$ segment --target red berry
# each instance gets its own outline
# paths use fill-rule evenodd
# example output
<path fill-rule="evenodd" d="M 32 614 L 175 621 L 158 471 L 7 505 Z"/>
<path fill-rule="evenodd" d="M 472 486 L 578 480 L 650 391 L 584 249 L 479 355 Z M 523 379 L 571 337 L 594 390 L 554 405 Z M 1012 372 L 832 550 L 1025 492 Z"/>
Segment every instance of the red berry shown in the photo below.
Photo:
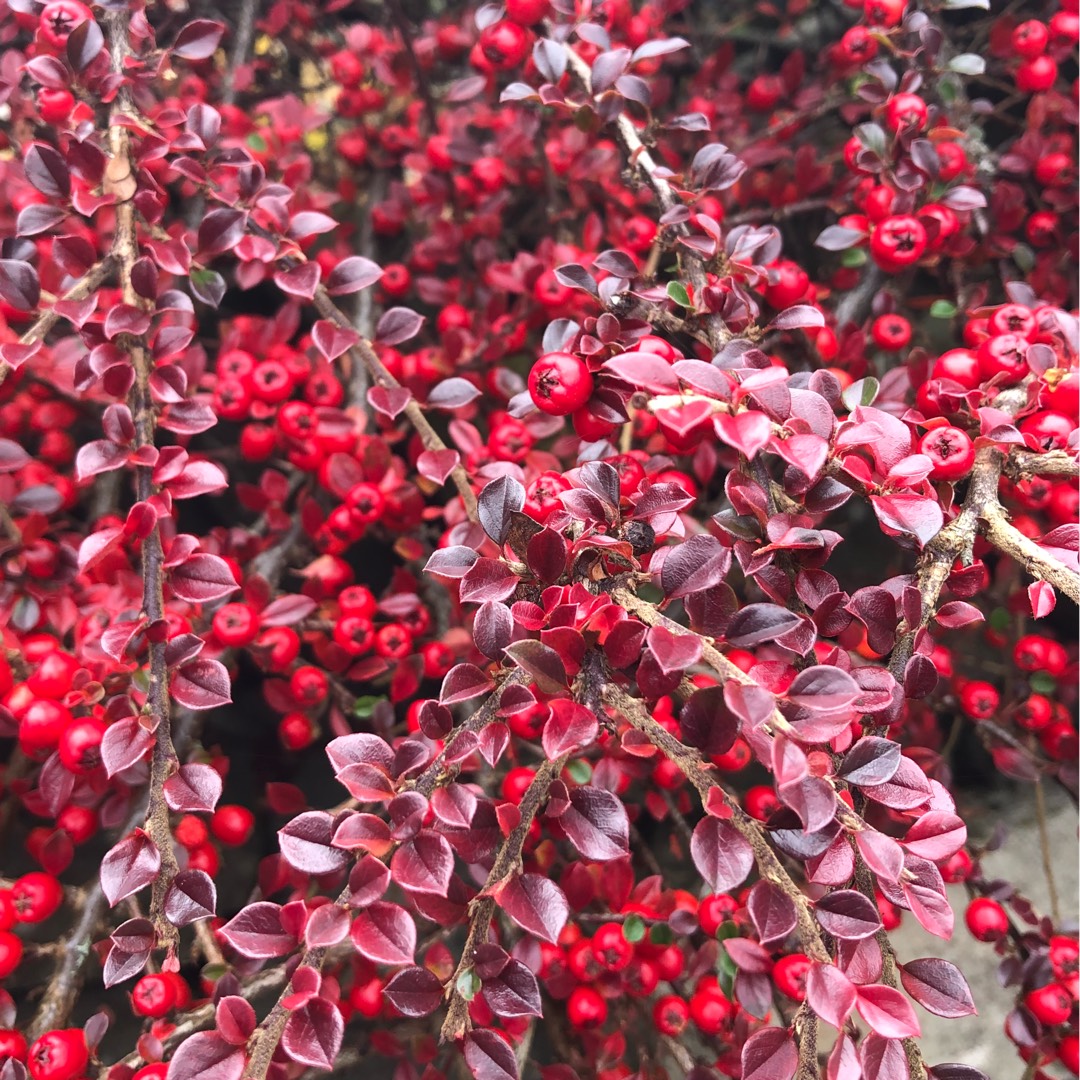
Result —
<path fill-rule="evenodd" d="M 982 720 L 989 719 L 997 710 L 1000 704 L 1000 696 L 995 687 L 988 683 L 981 681 L 972 681 L 964 684 L 959 695 L 960 705 L 965 714 L 975 720 Z"/>
<path fill-rule="evenodd" d="M 603 1025 L 607 1018 L 608 1008 L 606 1001 L 596 990 L 588 986 L 578 986 L 572 992 L 567 1003 L 567 1014 L 570 1024 L 576 1029 L 591 1029 Z"/>
<path fill-rule="evenodd" d="M 758 785 L 749 789 L 743 796 L 744 806 L 748 814 L 760 821 L 765 821 L 782 805 L 774 789 L 767 785 Z"/>
<path fill-rule="evenodd" d="M 1008 916 L 1000 903 L 990 898 L 981 897 L 975 899 L 969 904 L 965 913 L 965 922 L 972 935 L 979 941 L 990 942 L 998 940 L 1008 932 L 1010 927 Z"/>
<path fill-rule="evenodd" d="M 932 479 L 949 481 L 959 479 L 968 474 L 975 460 L 975 450 L 971 438 L 962 430 L 955 427 L 940 427 L 932 430 L 922 437 L 919 447 L 919 452 L 928 457 L 935 464 L 930 474 Z"/>
<path fill-rule="evenodd" d="M 22 939 L 10 931 L 0 931 L 0 979 L 7 978 L 17 969 L 22 959 L 23 949 Z"/>
<path fill-rule="evenodd" d="M 875 227 L 870 239 L 870 254 L 883 270 L 894 272 L 916 263 L 926 251 L 927 237 L 925 228 L 918 218 L 910 215 L 897 215 L 886 218 Z"/>
<path fill-rule="evenodd" d="M 73 1028 L 47 1032 L 34 1042 L 30 1048 L 27 1062 L 31 1077 L 35 1080 L 77 1080 L 89 1064 L 89 1053 L 84 1032 L 80 1029 Z"/>
<path fill-rule="evenodd" d="M 1065 988 L 1055 983 L 1051 983 L 1031 991 L 1024 997 L 1024 1002 L 1029 1011 L 1043 1024 L 1049 1026 L 1056 1026 L 1067 1021 L 1072 1011 L 1074 1002 Z"/>
<path fill-rule="evenodd" d="M 478 44 L 483 57 L 494 67 L 504 70 L 515 67 L 524 60 L 528 50 L 529 42 L 528 33 L 515 22 L 504 19 L 486 26 L 480 33 Z"/>
<path fill-rule="evenodd" d="M 689 1013 L 697 1027 L 706 1035 L 717 1035 L 734 1013 L 734 1008 L 718 987 L 707 985 L 696 989 L 689 1001 Z"/>
<path fill-rule="evenodd" d="M 592 949 L 597 960 L 607 971 L 620 971 L 629 966 L 634 954 L 633 945 L 624 937 L 622 923 L 607 923 L 598 928 L 592 939 Z"/>
<path fill-rule="evenodd" d="M 28 1049 L 27 1041 L 21 1032 L 13 1029 L 0 1029 L 0 1066 L 9 1059 L 25 1062 Z"/>
<path fill-rule="evenodd" d="M 42 120 L 48 123 L 60 123 L 67 119 L 75 105 L 75 97 L 68 89 L 43 87 L 38 92 L 38 107 Z"/>
<path fill-rule="evenodd" d="M 928 114 L 926 103 L 917 94 L 909 93 L 900 93 L 893 96 L 887 104 L 885 117 L 887 126 L 894 132 L 904 129 L 911 131 L 920 130 L 925 126 Z"/>
<path fill-rule="evenodd" d="M 870 26 L 892 27 L 898 25 L 901 21 L 906 4 L 906 0 L 864 0 L 864 14 Z"/>
<path fill-rule="evenodd" d="M 1019 24 L 1012 32 L 1011 43 L 1016 54 L 1025 58 L 1030 59 L 1038 56 L 1045 52 L 1048 44 L 1050 35 L 1047 25 L 1038 20 L 1032 19 Z"/>
<path fill-rule="evenodd" d="M 575 412 L 586 404 L 593 392 L 593 378 L 584 362 L 568 353 L 547 353 L 535 362 L 529 374 L 528 387 L 534 404 L 541 411 L 550 415 L 563 416 Z"/>
<path fill-rule="evenodd" d="M 779 990 L 786 996 L 795 1001 L 803 1001 L 806 994 L 805 981 L 811 965 L 809 958 L 803 954 L 798 953 L 784 956 L 777 961 L 772 970 L 772 979 Z"/>
<path fill-rule="evenodd" d="M 699 924 L 706 935 L 713 937 L 721 925 L 738 909 L 734 900 L 726 894 L 711 894 L 701 900 L 697 912 Z"/>
<path fill-rule="evenodd" d="M 685 1030 L 690 1018 L 690 1010 L 686 1000 L 672 993 L 661 997 L 655 1002 L 652 1013 L 653 1021 L 658 1031 L 663 1035 L 674 1037 L 680 1037 Z"/>
<path fill-rule="evenodd" d="M 58 910 L 63 900 L 63 890 L 58 880 L 51 874 L 41 871 L 34 871 L 20 877 L 13 885 L 11 891 L 18 921 L 24 923 L 38 923 L 47 919 Z"/>
<path fill-rule="evenodd" d="M 1039 55 L 1022 63 L 1017 69 L 1015 77 L 1017 88 L 1025 93 L 1036 93 L 1050 89 L 1054 84 L 1058 72 L 1057 65 L 1053 58 L 1047 55 Z"/>
<path fill-rule="evenodd" d="M 1062 1038 L 1058 1046 L 1058 1057 L 1062 1065 L 1075 1075 L 1080 1073 L 1080 1038 L 1075 1034 L 1068 1034 Z"/>
<path fill-rule="evenodd" d="M 253 832 L 255 820 L 254 814 L 246 807 L 238 805 L 223 805 L 215 811 L 210 820 L 210 831 L 221 843 L 230 846 L 240 846 L 247 842 Z"/>
<path fill-rule="evenodd" d="M 107 727 L 105 721 L 88 717 L 77 720 L 66 728 L 59 742 L 58 749 L 60 759 L 65 768 L 77 775 L 85 775 L 94 771 L 101 763 L 100 747 Z"/>
<path fill-rule="evenodd" d="M 876 345 L 880 348 L 892 351 L 896 351 L 902 349 L 910 343 L 912 332 L 911 325 L 907 319 L 897 314 L 880 315 L 873 323 L 871 329 L 871 335 Z"/>
<path fill-rule="evenodd" d="M 139 979 L 132 991 L 132 1006 L 137 1015 L 154 1018 L 164 1017 L 176 1004 L 176 989 L 172 980 L 161 974 L 148 974 Z"/>
<path fill-rule="evenodd" d="M 74 29 L 93 17 L 90 9 L 78 0 L 53 0 L 45 5 L 40 14 L 39 32 L 43 41 L 55 49 L 62 49 L 66 47 L 68 38 Z"/>

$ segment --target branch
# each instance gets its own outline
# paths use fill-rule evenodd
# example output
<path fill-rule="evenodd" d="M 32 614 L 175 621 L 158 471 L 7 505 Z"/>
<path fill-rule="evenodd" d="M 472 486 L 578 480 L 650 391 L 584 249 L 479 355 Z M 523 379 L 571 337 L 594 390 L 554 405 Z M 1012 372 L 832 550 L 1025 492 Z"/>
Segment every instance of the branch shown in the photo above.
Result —
<path fill-rule="evenodd" d="M 80 301 L 86 299 L 102 285 L 112 271 L 115 263 L 115 257 L 111 252 L 93 266 L 61 297 L 59 301 Z M 44 339 L 61 317 L 54 304 L 48 310 L 39 315 L 33 325 L 22 334 L 18 340 L 19 345 L 29 345 Z M 5 362 L 0 361 L 0 386 L 15 369 Z"/>
<path fill-rule="evenodd" d="M 1017 531 L 1007 524 L 999 500 L 999 485 L 1007 456 L 993 446 L 984 446 L 977 451 L 962 509 L 927 545 L 917 568 L 917 584 L 921 597 L 921 614 L 917 625 L 901 624 L 899 637 L 890 657 L 889 670 L 901 685 L 905 669 L 913 653 L 915 640 L 920 630 L 927 626 L 936 613 L 942 590 L 958 559 L 970 565 L 973 545 L 982 521 L 992 543 L 991 532 L 999 538 L 998 549 L 1013 555 L 1034 574 L 1038 568 L 1052 575 L 1059 575 L 1064 568 L 1025 537 L 1016 533 L 1024 543 L 1020 543 L 1011 535 Z M 1024 382 L 997 395 L 992 405 L 1014 418 L 1027 403 L 1029 381 Z M 1079 582 L 1070 572 L 1068 578 L 1059 578 L 1062 590 L 1076 601 Z M 1034 553 L 1026 545 L 1036 548 Z"/>
<path fill-rule="evenodd" d="M 754 679 L 738 667 L 726 656 L 717 649 L 710 639 L 687 628 L 660 613 L 649 603 L 641 599 L 623 585 L 613 590 L 610 595 L 613 600 L 648 626 L 661 626 L 676 634 L 690 634 L 702 640 L 702 659 L 725 681 L 735 681 L 745 686 L 758 687 Z M 775 731 L 788 732 L 792 729 L 788 720 L 775 708 L 766 723 Z"/>
<path fill-rule="evenodd" d="M 452 780 L 457 770 L 445 770 L 443 766 L 447 752 L 464 733 L 478 731 L 494 719 L 503 690 L 512 683 L 525 681 L 527 677 L 523 671 L 517 670 L 510 674 L 477 710 L 448 736 L 440 753 L 429 764 L 413 786 L 426 797 L 430 797 L 434 790 Z M 277 1001 L 249 1040 L 249 1063 L 243 1075 L 246 1080 L 264 1080 L 284 1030 L 289 1015 L 284 1003 L 291 991 L 291 977 Z M 307 966 L 321 971 L 328 950 L 307 948 L 300 956 L 297 967 Z M 334 902 L 342 906 L 348 906 L 352 888 L 347 884 Z M 392 849 L 383 856 L 384 862 L 392 853 Z"/>
<path fill-rule="evenodd" d="M 242 0 L 236 26 L 233 47 L 223 81 L 222 102 L 227 105 L 234 105 L 236 96 L 235 77 L 237 69 L 245 63 L 251 47 L 256 10 L 259 0 Z"/>
<path fill-rule="evenodd" d="M 817 1045 L 818 1027 L 818 1016 L 805 1000 L 796 1013 L 793 1025 L 798 1047 L 798 1069 L 795 1080 L 819 1080 L 820 1074 Z"/>
<path fill-rule="evenodd" d="M 662 212 L 666 213 L 684 204 L 673 188 L 659 173 L 660 166 L 641 140 L 631 119 L 623 112 L 615 119 L 615 133 L 630 166 L 638 171 L 655 196 Z M 687 248 L 678 252 L 679 263 L 693 289 L 694 304 L 699 304 L 704 290 L 708 284 L 707 259 L 695 250 Z M 720 316 L 715 314 L 705 314 L 704 322 L 709 345 L 716 352 L 733 336 Z M 592 96 L 591 72 L 589 66 L 567 42 L 565 46 L 570 70 L 583 88 Z M 687 235 L 687 228 L 681 224 L 674 227 L 679 236 Z"/>
<path fill-rule="evenodd" d="M 353 363 L 362 363 L 376 384 L 388 389 L 400 388 L 400 384 L 387 369 L 366 339 L 362 339 L 355 345 L 351 346 L 349 350 Z M 446 451 L 446 445 L 431 425 L 418 402 L 411 396 L 404 409 L 405 414 L 416 431 L 426 449 L 432 451 Z M 330 297 L 324 286 L 320 285 L 315 292 L 314 306 L 321 316 L 348 330 L 354 330 L 352 323 Z M 458 464 L 450 474 L 461 497 L 468 517 L 474 522 L 478 521 L 477 504 L 468 475 L 462 465 Z"/>
<path fill-rule="evenodd" d="M 531 826 L 553 783 L 559 776 L 569 757 L 567 753 L 554 761 L 546 761 L 538 770 L 521 800 L 519 822 L 500 847 L 481 893 L 472 902 L 469 929 L 460 960 L 448 983 L 449 995 L 448 1011 L 441 1030 L 441 1041 L 457 1041 L 468 1031 L 471 1025 L 468 1009 L 468 1002 L 459 990 L 458 982 L 471 968 L 477 948 L 487 941 L 495 908 L 495 893 L 520 867 L 523 848 Z"/>
<path fill-rule="evenodd" d="M 154 724 L 155 742 L 152 755 L 146 828 L 160 855 L 162 869 L 153 882 L 150 915 L 160 940 L 173 952 L 179 942 L 178 931 L 164 915 L 165 896 L 179 868 L 174 854 L 168 807 L 164 798 L 163 786 L 179 761 L 172 740 L 165 636 L 160 639 L 149 644 L 149 680 L 146 703 Z M 111 159 L 106 170 L 106 190 L 116 197 L 116 222 L 111 254 L 119 266 L 123 302 L 137 309 L 145 306 L 132 282 L 133 267 L 139 255 L 134 198 L 136 191 L 135 169 L 126 119 L 134 114 L 130 85 L 123 81 L 114 103 L 108 131 Z M 129 401 L 136 427 L 135 446 L 140 449 L 155 446 L 156 414 L 149 383 L 154 364 L 142 341 L 124 334 L 124 342 L 136 374 Z M 142 542 L 143 609 L 151 626 L 164 624 L 165 616 L 163 589 L 165 572 L 159 522 Z M 105 16 L 113 74 L 122 77 L 129 52 L 129 13 L 117 10 Z M 137 499 L 147 502 L 154 493 L 152 466 L 137 466 Z"/>
<path fill-rule="evenodd" d="M 1080 462 L 1065 451 L 1057 450 L 1041 453 L 1015 448 L 1010 453 L 1004 467 L 1005 474 L 1015 481 L 1021 481 L 1036 476 L 1058 476 L 1072 478 L 1080 477 Z"/>
<path fill-rule="evenodd" d="M 1033 577 L 1047 582 L 1072 599 L 1074 603 L 1080 604 L 1080 575 L 1052 556 L 1044 549 L 1009 523 L 1003 509 L 995 502 L 984 509 L 981 520 L 981 529 L 987 540 L 996 548 L 1016 561 Z"/>
<path fill-rule="evenodd" d="M 731 814 L 729 821 L 751 846 L 760 875 L 785 893 L 794 903 L 798 921 L 798 936 L 803 949 L 810 958 L 821 963 L 831 963 L 832 959 L 825 945 L 813 915 L 810 901 L 785 870 L 768 841 L 761 823 L 751 817 L 729 793 L 711 781 L 706 773 L 708 768 L 697 750 L 687 747 L 649 714 L 643 703 L 612 683 L 604 688 L 603 697 L 605 704 L 620 714 L 634 728 L 643 734 L 676 765 L 698 792 L 704 804 L 713 792 L 718 792 Z"/>

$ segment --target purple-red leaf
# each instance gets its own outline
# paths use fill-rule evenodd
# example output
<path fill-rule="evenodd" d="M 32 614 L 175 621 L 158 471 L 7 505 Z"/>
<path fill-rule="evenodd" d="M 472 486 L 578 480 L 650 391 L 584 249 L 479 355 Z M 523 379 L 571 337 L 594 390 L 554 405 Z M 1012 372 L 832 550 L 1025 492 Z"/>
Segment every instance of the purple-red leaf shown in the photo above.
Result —
<path fill-rule="evenodd" d="M 496 895 L 497 904 L 511 919 L 526 931 L 554 945 L 568 918 L 569 908 L 565 895 L 556 883 L 538 874 L 522 874 L 511 879 Z"/>
<path fill-rule="evenodd" d="M 244 908 L 217 932 L 234 949 L 243 956 L 255 959 L 267 959 L 286 955 L 293 951 L 297 943 L 295 936 L 282 926 L 280 905 L 268 902 L 256 902 Z"/>
<path fill-rule="evenodd" d="M 816 903 L 816 912 L 818 920 L 829 933 L 842 940 L 859 940 L 873 935 L 882 925 L 876 905 L 861 893 L 851 889 L 829 892 Z"/>
<path fill-rule="evenodd" d="M 466 1062 L 475 1080 L 519 1080 L 519 1076 L 515 1054 L 509 1043 L 492 1029 L 475 1029 L 466 1036 L 464 1044 L 464 1053 Z"/>
<path fill-rule="evenodd" d="M 558 820 L 566 835 L 585 858 L 597 861 L 606 861 L 622 857 L 629 853 L 629 823 L 623 803 L 611 792 L 592 786 L 575 788 L 570 794 L 569 804 Z"/>
<path fill-rule="evenodd" d="M 857 987 L 857 1009 L 862 1018 L 875 1033 L 887 1039 L 900 1039 L 908 1037 L 918 1037 L 921 1033 L 919 1022 L 909 1001 L 901 992 L 882 983 Z"/>
<path fill-rule="evenodd" d="M 205 1031 L 192 1034 L 176 1048 L 169 1063 L 166 1080 L 239 1080 L 243 1073 L 246 1061 L 245 1050 L 233 1045 L 215 1031 Z"/>
<path fill-rule="evenodd" d="M 304 873 L 315 875 L 327 874 L 343 868 L 350 861 L 347 853 L 332 846 L 334 823 L 330 814 L 322 811 L 310 811 L 296 816 L 277 833 L 282 854 L 289 865 Z"/>
<path fill-rule="evenodd" d="M 379 900 L 364 909 L 354 920 L 351 930 L 351 938 L 358 953 L 375 962 L 395 965 L 412 964 L 416 945 L 416 928 L 411 916 L 400 906 Z"/>
<path fill-rule="evenodd" d="M 100 880 L 103 891 L 111 907 L 148 885 L 157 877 L 161 864 L 160 852 L 147 833 L 137 828 L 130 836 L 118 843 L 105 854 L 100 870 Z"/>
<path fill-rule="evenodd" d="M 312 997 L 304 1005 L 292 1012 L 286 1023 L 282 1038 L 282 1048 L 292 1060 L 319 1070 L 331 1070 L 340 1049 L 344 1033 L 344 1020 L 340 1010 L 335 1003 L 320 997 Z"/>
<path fill-rule="evenodd" d="M 903 987 L 912 998 L 933 1014 L 948 1018 L 955 1018 L 977 1014 L 969 986 L 963 975 L 955 965 L 941 958 L 920 958 L 901 965 L 900 974 Z"/>
<path fill-rule="evenodd" d="M 691 856 L 696 867 L 714 893 L 726 892 L 739 886 L 745 880 L 753 865 L 753 852 L 747 840 L 730 824 L 711 816 L 706 816 L 695 827 L 691 841 Z"/>
<path fill-rule="evenodd" d="M 436 1010 L 442 1002 L 443 988 L 438 978 L 428 968 L 413 966 L 400 970 L 384 987 L 384 995 L 399 1012 L 408 1017 L 417 1018 L 428 1015 Z"/>

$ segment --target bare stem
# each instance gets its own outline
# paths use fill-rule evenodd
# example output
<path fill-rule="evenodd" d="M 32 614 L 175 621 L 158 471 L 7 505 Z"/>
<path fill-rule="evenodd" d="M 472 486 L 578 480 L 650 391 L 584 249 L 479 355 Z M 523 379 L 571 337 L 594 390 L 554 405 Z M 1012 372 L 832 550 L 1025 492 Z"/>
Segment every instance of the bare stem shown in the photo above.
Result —
<path fill-rule="evenodd" d="M 1053 857 L 1049 837 L 1045 793 L 1041 777 L 1037 777 L 1034 784 L 1037 818 L 1042 862 L 1049 895 L 1051 913 L 1055 924 L 1060 923 L 1061 917 L 1058 893 L 1053 865 Z"/>

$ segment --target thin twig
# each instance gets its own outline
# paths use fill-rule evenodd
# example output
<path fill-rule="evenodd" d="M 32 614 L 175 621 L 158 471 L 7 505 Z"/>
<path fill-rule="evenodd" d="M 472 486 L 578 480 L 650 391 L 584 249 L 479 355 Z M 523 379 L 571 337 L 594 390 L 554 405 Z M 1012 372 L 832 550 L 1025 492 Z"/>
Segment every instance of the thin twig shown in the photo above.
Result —
<path fill-rule="evenodd" d="M 226 105 L 234 105 L 236 96 L 235 78 L 237 70 L 246 63 L 251 48 L 256 10 L 259 0 L 242 0 L 236 26 L 233 47 L 223 81 L 222 101 Z"/>
<path fill-rule="evenodd" d="M 1061 918 L 1058 893 L 1053 865 L 1053 860 L 1049 836 L 1044 786 L 1041 777 L 1037 777 L 1034 783 L 1036 807 L 1042 862 L 1048 890 L 1051 912 L 1055 924 L 1060 924 Z"/>
<path fill-rule="evenodd" d="M 67 302 L 72 301 L 76 302 L 86 299 L 102 285 L 112 271 L 115 261 L 114 255 L 106 256 L 87 271 L 85 275 L 65 292 L 61 300 Z M 54 302 L 52 307 L 40 314 L 34 324 L 23 333 L 18 340 L 18 344 L 23 346 L 30 345 L 45 338 L 61 317 Z M 0 386 L 14 369 L 4 361 L 0 361 Z"/>

